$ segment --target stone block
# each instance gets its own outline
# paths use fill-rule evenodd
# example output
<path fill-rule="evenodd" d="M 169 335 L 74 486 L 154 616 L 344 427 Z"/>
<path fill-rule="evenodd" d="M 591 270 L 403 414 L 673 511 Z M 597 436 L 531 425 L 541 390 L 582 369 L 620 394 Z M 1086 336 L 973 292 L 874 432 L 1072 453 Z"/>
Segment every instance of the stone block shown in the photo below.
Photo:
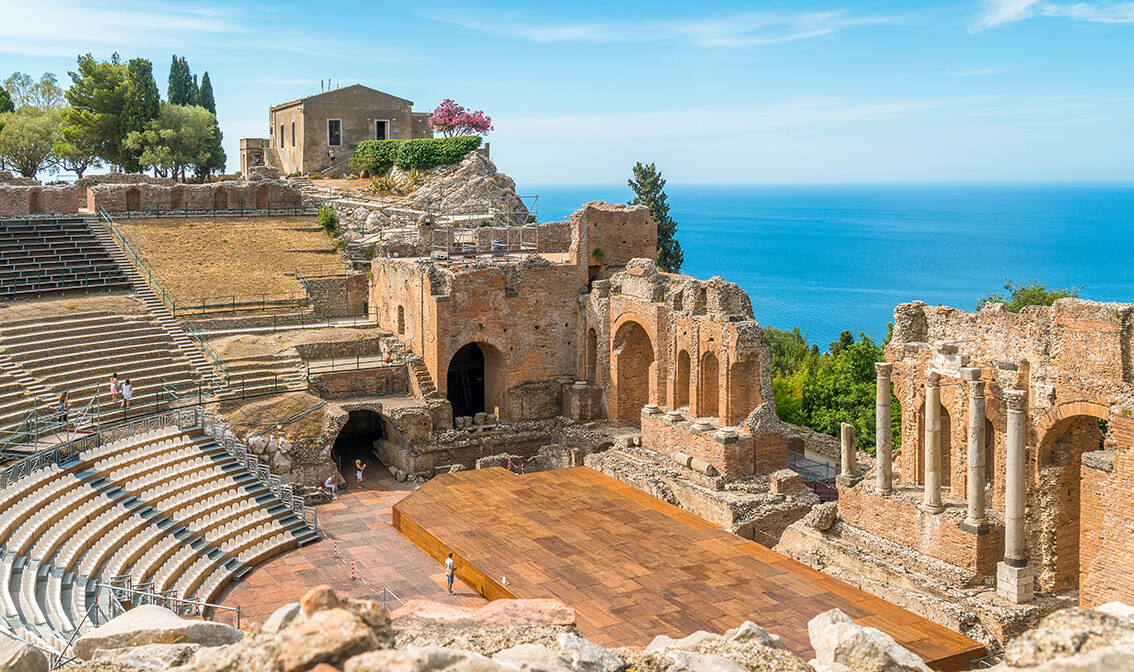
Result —
<path fill-rule="evenodd" d="M 982 376 L 982 370 L 978 367 L 962 367 L 960 370 L 960 377 L 964 380 L 971 381 L 976 380 L 980 380 Z"/>
<path fill-rule="evenodd" d="M 789 469 L 782 469 L 769 474 L 769 487 L 772 494 L 781 495 L 800 494 L 808 489 L 801 475 Z"/>
<path fill-rule="evenodd" d="M 1031 567 L 1013 567 L 1001 561 L 997 566 L 997 595 L 1015 604 L 1030 602 L 1034 597 L 1034 573 Z"/>
<path fill-rule="evenodd" d="M 738 433 L 734 430 L 730 428 L 722 428 L 713 434 L 713 439 L 719 443 L 726 444 L 736 443 L 739 439 Z"/>

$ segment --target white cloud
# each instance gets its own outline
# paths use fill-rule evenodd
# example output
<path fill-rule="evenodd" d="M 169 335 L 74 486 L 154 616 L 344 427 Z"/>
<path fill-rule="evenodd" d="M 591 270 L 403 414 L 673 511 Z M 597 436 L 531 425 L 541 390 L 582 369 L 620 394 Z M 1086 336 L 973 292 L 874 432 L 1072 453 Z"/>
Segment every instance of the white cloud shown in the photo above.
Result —
<path fill-rule="evenodd" d="M 571 42 L 598 43 L 636 43 L 674 41 L 705 47 L 734 47 L 787 42 L 824 36 L 855 27 L 893 23 L 897 18 L 887 16 L 853 17 L 840 10 L 791 14 L 747 13 L 718 18 L 648 22 L 598 22 L 549 24 L 502 16 L 483 18 L 451 13 L 443 15 L 421 10 L 422 15 L 434 20 L 455 24 L 480 32 L 538 43 Z"/>
<path fill-rule="evenodd" d="M 985 0 L 982 4 L 983 10 L 981 17 L 969 30 L 974 32 L 1036 17 L 1052 17 L 1091 22 L 1106 23 L 1134 23 L 1134 2 L 1127 0 L 1116 2 L 1112 1 L 1090 2 L 1050 2 L 1043 0 Z"/>

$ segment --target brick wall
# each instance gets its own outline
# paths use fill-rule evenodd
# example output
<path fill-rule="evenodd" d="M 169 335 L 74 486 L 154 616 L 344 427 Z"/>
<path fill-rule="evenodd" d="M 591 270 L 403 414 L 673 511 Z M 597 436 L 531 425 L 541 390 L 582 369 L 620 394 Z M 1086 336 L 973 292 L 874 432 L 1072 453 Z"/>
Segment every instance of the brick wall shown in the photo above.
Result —
<path fill-rule="evenodd" d="M 399 365 L 358 371 L 347 371 L 321 374 L 313 377 L 310 382 L 311 392 L 324 399 L 336 399 L 395 394 L 404 394 L 409 390 L 404 366 Z"/>
<path fill-rule="evenodd" d="M 927 514 L 917 509 L 915 498 L 899 495 L 885 497 L 874 494 L 873 483 L 864 482 L 854 487 L 839 486 L 838 516 L 848 524 L 930 556 L 970 571 L 973 581 L 984 574 L 994 574 L 996 565 L 1003 557 L 1004 540 L 1002 523 L 994 523 L 988 534 L 978 535 L 967 532 L 957 526 L 964 517 L 964 508 L 951 507 L 941 514 Z"/>
<path fill-rule="evenodd" d="M 76 214 L 80 206 L 84 204 L 85 189 L 72 185 L 54 185 L 48 186 L 0 184 L 0 217 L 20 217 L 32 214 Z"/>
<path fill-rule="evenodd" d="M 1134 536 L 1131 532 L 1134 507 L 1134 457 L 1131 446 L 1127 445 L 1113 454 L 1109 464 L 1096 462 L 1094 466 L 1088 466 L 1086 458 L 1082 467 L 1082 485 L 1080 531 L 1080 604 L 1085 607 L 1092 607 L 1112 601 L 1134 604 Z"/>
<path fill-rule="evenodd" d="M 572 234 L 571 251 L 573 262 L 586 266 L 623 265 L 636 258 L 656 259 L 657 239 L 656 226 L 645 206 L 629 206 L 590 202 L 571 215 Z M 601 261 L 593 256 L 595 248 L 603 251 Z"/>
<path fill-rule="evenodd" d="M 661 454 L 668 455 L 678 452 L 706 461 L 714 467 L 720 475 L 726 479 L 757 473 L 767 473 L 787 467 L 788 458 L 786 441 L 779 445 L 769 442 L 763 442 L 758 455 L 755 439 L 748 432 L 739 433 L 735 442 L 723 443 L 714 437 L 715 429 L 698 435 L 692 431 L 693 423 L 688 420 L 672 423 L 659 414 L 641 414 L 642 440 L 644 446 Z M 755 470 L 758 463 L 761 471 Z"/>

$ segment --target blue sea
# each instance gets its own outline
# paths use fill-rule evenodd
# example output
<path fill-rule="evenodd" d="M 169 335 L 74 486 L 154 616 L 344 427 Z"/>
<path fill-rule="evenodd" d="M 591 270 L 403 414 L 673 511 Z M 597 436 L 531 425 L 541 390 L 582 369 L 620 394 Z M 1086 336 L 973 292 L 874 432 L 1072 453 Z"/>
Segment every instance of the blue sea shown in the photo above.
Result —
<path fill-rule="evenodd" d="M 741 286 L 751 298 L 756 319 L 762 324 L 784 329 L 799 327 L 813 342 L 825 347 L 845 329 L 883 339 L 896 304 L 917 300 L 971 310 L 980 296 L 1002 291 L 1006 280 L 1039 280 L 1049 287 L 1083 287 L 1080 296 L 1093 300 L 1134 302 L 1134 185 L 943 186 L 666 186 L 666 192 L 685 257 L 682 272 L 702 279 L 718 275 Z M 562 219 L 591 199 L 625 203 L 632 195 L 627 186 L 537 186 L 520 184 L 520 194 L 537 193 L 540 222 Z"/>

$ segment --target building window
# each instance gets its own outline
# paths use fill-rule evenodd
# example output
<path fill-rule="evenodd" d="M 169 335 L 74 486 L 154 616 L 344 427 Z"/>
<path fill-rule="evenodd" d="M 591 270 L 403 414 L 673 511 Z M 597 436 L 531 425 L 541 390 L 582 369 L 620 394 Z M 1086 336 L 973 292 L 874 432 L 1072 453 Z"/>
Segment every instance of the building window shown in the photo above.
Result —
<path fill-rule="evenodd" d="M 327 144 L 330 146 L 342 146 L 342 123 L 341 119 L 328 119 L 327 124 Z"/>
<path fill-rule="evenodd" d="M 284 125 L 285 124 L 281 123 L 279 129 L 279 134 L 277 140 L 277 145 L 280 149 L 284 147 Z"/>
<path fill-rule="evenodd" d="M 295 121 L 291 121 L 291 146 L 294 147 L 296 146 L 296 126 Z"/>
<path fill-rule="evenodd" d="M 385 140 L 389 138 L 389 120 L 376 120 L 375 123 L 374 140 Z"/>

